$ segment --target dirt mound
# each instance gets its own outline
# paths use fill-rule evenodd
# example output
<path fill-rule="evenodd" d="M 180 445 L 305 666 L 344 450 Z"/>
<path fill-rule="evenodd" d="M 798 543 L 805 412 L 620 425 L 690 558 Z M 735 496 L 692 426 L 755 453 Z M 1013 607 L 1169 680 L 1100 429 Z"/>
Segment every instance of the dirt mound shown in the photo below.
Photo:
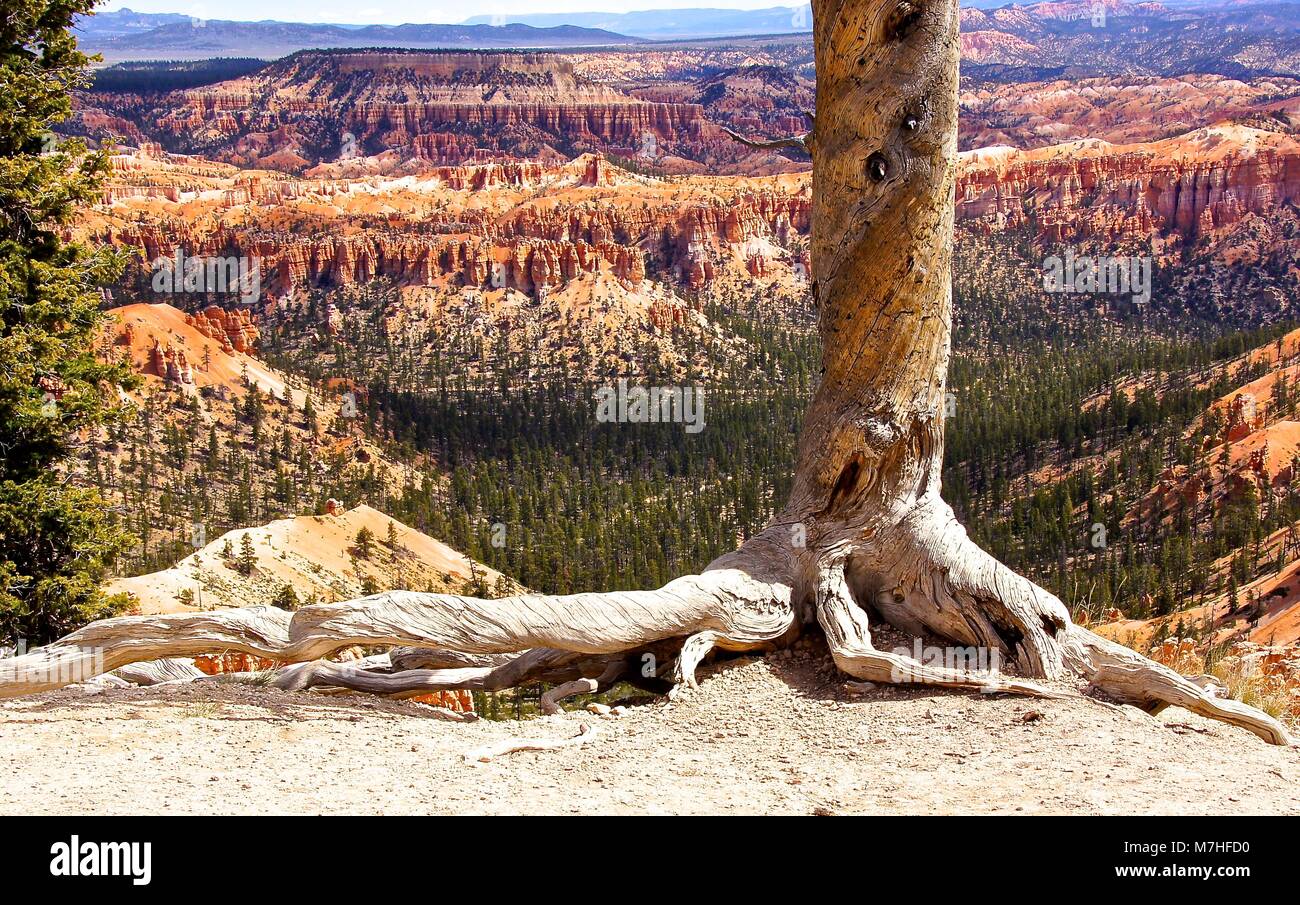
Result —
<path fill-rule="evenodd" d="M 148 614 L 267 604 L 287 583 L 302 602 L 313 596 L 321 603 L 363 596 L 365 578 L 373 579 L 376 587 L 458 592 L 478 576 L 491 589 L 501 577 L 499 573 L 473 561 L 448 546 L 364 504 L 336 515 L 306 516 L 277 520 L 258 527 L 231 530 L 179 562 L 174 567 L 147 575 L 117 579 L 106 585 L 108 593 L 129 592 L 139 601 L 139 611 Z M 238 560 L 245 535 L 251 541 L 255 561 L 248 576 L 238 570 Z M 355 539 L 364 528 L 374 538 L 368 555 L 358 547 Z M 394 550 L 386 543 L 391 522 L 398 543 Z"/>

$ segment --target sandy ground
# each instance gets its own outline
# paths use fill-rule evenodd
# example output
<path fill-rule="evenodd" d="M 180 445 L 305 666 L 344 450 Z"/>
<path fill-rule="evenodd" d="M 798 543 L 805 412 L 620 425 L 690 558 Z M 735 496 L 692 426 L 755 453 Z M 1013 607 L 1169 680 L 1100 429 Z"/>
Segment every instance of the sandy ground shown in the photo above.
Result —
<path fill-rule="evenodd" d="M 832 674 L 823 649 L 762 660 L 736 660 L 703 670 L 701 687 L 675 702 L 643 703 L 617 719 L 578 712 L 529 721 L 456 724 L 431 719 L 422 705 L 355 696 L 333 697 L 211 685 L 109 690 L 90 695 L 76 688 L 0 704 L 0 813 L 786 813 L 1119 813 L 1300 814 L 1300 749 L 1279 749 L 1237 729 L 1172 709 L 1157 717 L 1084 699 L 1049 701 L 885 688 L 858 695 Z M 466 762 L 466 751 L 509 735 L 556 738 L 573 735 L 584 721 L 597 728 L 596 738 L 585 747 L 510 755 L 488 763 Z"/>

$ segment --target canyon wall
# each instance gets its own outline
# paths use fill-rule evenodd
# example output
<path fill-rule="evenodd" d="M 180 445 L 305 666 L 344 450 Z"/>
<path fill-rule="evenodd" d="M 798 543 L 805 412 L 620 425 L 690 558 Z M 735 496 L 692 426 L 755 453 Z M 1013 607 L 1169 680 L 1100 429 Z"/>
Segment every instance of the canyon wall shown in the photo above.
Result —
<path fill-rule="evenodd" d="M 297 179 L 274 173 L 241 171 L 153 150 L 114 158 L 114 179 L 104 193 L 105 210 L 89 219 L 93 231 L 106 241 L 136 249 L 142 263 L 173 255 L 176 246 L 193 255 L 243 255 L 259 259 L 263 288 L 277 296 L 302 287 L 344 286 L 385 277 L 403 285 L 547 292 L 586 274 L 607 273 L 631 289 L 649 277 L 696 291 L 725 271 L 757 276 L 808 269 L 804 241 L 812 214 L 807 174 L 748 178 L 681 177 L 654 179 L 629 174 L 594 154 L 556 167 L 534 162 L 439 167 L 417 178 Z M 1151 144 L 1114 146 L 1096 140 L 1027 151 L 995 147 L 963 154 L 957 190 L 958 230 L 985 234 L 1029 229 L 1040 246 L 1081 243 L 1107 248 L 1142 242 L 1165 254 L 1290 209 L 1300 203 L 1300 144 L 1290 135 L 1226 125 Z"/>
<path fill-rule="evenodd" d="M 115 179 L 103 192 L 107 217 L 90 219 L 97 239 L 136 250 L 141 280 L 152 261 L 173 258 L 178 247 L 191 257 L 243 256 L 258 261 L 262 286 L 276 297 L 304 287 L 343 286 L 385 278 L 402 285 L 515 290 L 537 295 L 587 274 L 606 273 L 633 289 L 651 273 L 699 289 L 728 261 L 752 275 L 766 272 L 776 257 L 807 269 L 806 253 L 795 247 L 810 226 L 811 202 L 805 180 L 797 176 L 750 180 L 659 181 L 629 175 L 593 154 L 556 168 L 529 163 L 444 167 L 422 175 L 419 182 L 372 177 L 362 180 L 299 180 L 226 168 L 205 172 L 185 158 L 179 159 L 169 185 L 170 163 L 149 155 L 123 155 L 113 160 Z M 144 207 L 171 215 L 150 219 L 115 215 Z M 499 203 L 480 203 L 484 195 Z"/>
<path fill-rule="evenodd" d="M 1300 202 L 1300 144 L 1293 136 L 1235 126 L 1199 130 L 1177 138 L 1148 144 L 1116 146 L 1094 140 L 1029 151 L 993 147 L 965 154 L 957 190 L 957 217 L 970 228 L 992 231 L 1032 225 L 1040 242 L 1050 244 L 1092 239 L 1112 244 L 1158 237 L 1180 245 L 1234 226 L 1252 214 L 1263 215 Z"/>
<path fill-rule="evenodd" d="M 599 149 L 653 159 L 671 148 L 721 136 L 720 129 L 707 121 L 699 104 L 645 101 L 577 75 L 567 58 L 547 54 L 403 52 L 319 53 L 297 53 L 254 74 L 204 87 L 158 95 L 99 93 L 79 97 L 81 124 L 86 128 L 124 121 L 137 124 L 136 132 L 176 152 L 197 153 L 243 166 L 262 165 L 301 171 L 315 165 L 391 152 L 411 162 L 458 163 L 490 153 L 500 157 L 568 158 L 573 152 Z"/>

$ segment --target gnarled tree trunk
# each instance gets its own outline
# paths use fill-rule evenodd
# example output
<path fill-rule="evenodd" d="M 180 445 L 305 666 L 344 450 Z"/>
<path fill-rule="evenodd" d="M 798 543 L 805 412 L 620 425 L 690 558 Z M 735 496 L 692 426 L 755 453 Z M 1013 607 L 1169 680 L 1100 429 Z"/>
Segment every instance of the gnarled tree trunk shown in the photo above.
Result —
<path fill-rule="evenodd" d="M 1255 709 L 1216 697 L 1172 671 L 1074 625 L 1062 601 L 1002 565 L 970 541 L 939 494 L 951 323 L 952 234 L 957 153 L 958 0 L 813 0 L 819 105 L 809 134 L 787 141 L 807 148 L 813 156 L 812 283 L 824 352 L 822 379 L 805 418 L 790 500 L 764 531 L 696 576 L 681 577 L 655 592 L 525 596 L 494 600 L 394 591 L 344 603 L 306 607 L 289 618 L 265 609 L 105 620 L 25 657 L 0 662 L 0 696 L 30 693 L 67 683 L 51 666 L 94 659 L 105 671 L 132 661 L 233 649 L 285 661 L 311 661 L 351 644 L 413 645 L 477 655 L 530 651 L 521 657 L 391 679 L 335 667 L 285 673 L 286 684 L 337 683 L 400 693 L 455 687 L 493 687 L 543 678 L 581 688 L 598 687 L 623 674 L 693 684 L 694 668 L 712 648 L 759 649 L 787 643 L 806 625 L 820 624 L 839 668 L 858 678 L 1051 696 L 1069 692 L 1026 681 L 1080 674 L 1114 697 L 1153 710 L 1171 703 L 1245 727 L 1273 743 L 1291 743 L 1281 724 Z M 869 619 L 995 654 L 1024 678 L 922 662 L 872 647 Z"/>

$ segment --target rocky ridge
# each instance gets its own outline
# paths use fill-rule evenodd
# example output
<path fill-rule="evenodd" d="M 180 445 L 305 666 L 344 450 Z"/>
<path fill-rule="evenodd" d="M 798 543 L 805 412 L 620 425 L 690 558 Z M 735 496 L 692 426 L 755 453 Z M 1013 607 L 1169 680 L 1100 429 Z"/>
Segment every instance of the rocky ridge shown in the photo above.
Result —
<path fill-rule="evenodd" d="M 136 250 L 142 263 L 171 254 L 178 245 L 194 255 L 242 254 L 261 260 L 263 282 L 272 298 L 316 286 L 343 286 L 384 277 L 400 284 L 488 292 L 505 288 L 540 297 L 585 276 L 604 272 L 631 291 L 650 279 L 695 292 L 725 274 L 807 274 L 806 238 L 811 204 L 807 175 L 743 178 L 641 177 L 592 154 L 555 167 L 534 162 L 441 167 L 420 176 L 304 179 L 263 171 L 242 171 L 150 150 L 116 156 L 104 207 L 86 219 L 93 236 Z M 1112 250 L 1135 242 L 1160 256 L 1211 239 L 1237 264 L 1269 251 L 1264 242 L 1246 249 L 1230 242 L 1235 230 L 1284 219 L 1300 197 L 1300 142 L 1288 134 L 1224 124 L 1153 143 L 1120 145 L 1090 139 L 1041 149 L 986 148 L 963 154 L 956 197 L 960 230 L 989 233 L 1032 227 L 1042 247 L 1084 242 Z"/>

